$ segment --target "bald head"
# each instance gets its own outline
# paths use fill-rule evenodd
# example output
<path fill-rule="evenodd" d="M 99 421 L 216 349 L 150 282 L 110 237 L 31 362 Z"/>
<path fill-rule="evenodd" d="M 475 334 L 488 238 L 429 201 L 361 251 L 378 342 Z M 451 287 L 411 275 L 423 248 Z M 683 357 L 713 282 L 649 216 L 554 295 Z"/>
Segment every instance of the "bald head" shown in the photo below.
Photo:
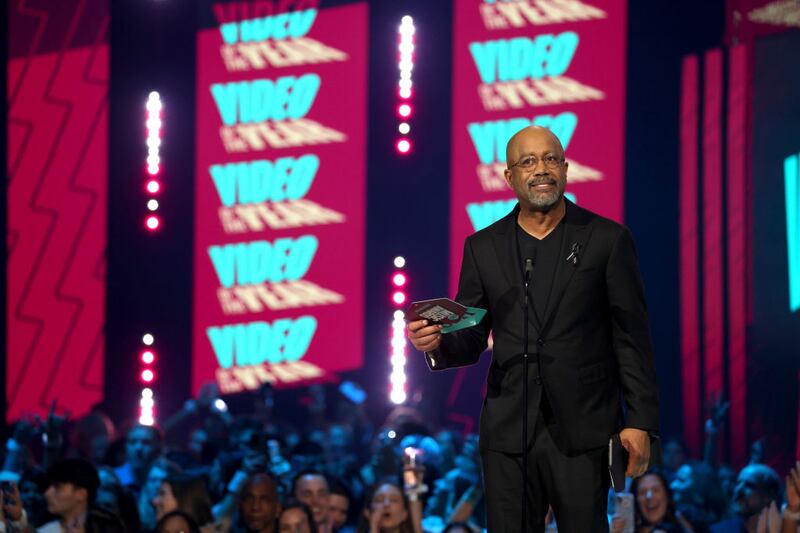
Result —
<path fill-rule="evenodd" d="M 549 141 L 557 150 L 557 155 L 563 158 L 565 153 L 562 144 L 556 135 L 550 130 L 541 126 L 534 126 L 532 125 L 524 128 L 515 133 L 509 140 L 506 147 L 506 153 L 507 167 L 511 167 L 521 156 L 526 154 L 525 146 L 530 143 L 539 143 L 543 141 Z"/>

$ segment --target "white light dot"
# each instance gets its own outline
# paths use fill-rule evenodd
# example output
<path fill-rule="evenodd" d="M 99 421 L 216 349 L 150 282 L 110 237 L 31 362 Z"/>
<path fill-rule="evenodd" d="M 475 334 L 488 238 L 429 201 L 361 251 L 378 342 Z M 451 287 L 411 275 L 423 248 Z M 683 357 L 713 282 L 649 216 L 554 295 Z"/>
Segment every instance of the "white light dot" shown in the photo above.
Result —
<path fill-rule="evenodd" d="M 158 201 L 155 199 L 150 199 L 147 204 L 147 208 L 151 211 L 155 211 L 158 209 L 159 205 Z"/>
<path fill-rule="evenodd" d="M 140 401 L 140 405 L 143 409 L 147 409 L 151 410 L 154 406 L 154 402 L 153 398 L 149 398 L 143 397 Z"/>
<path fill-rule="evenodd" d="M 406 316 L 405 315 L 404 311 L 400 310 L 396 310 L 393 315 L 394 318 L 397 319 L 402 319 Z"/>
<path fill-rule="evenodd" d="M 394 260 L 394 266 L 398 268 L 402 268 L 406 265 L 406 261 L 404 257 L 402 256 L 396 256 Z"/>
<path fill-rule="evenodd" d="M 402 134 L 406 134 L 410 132 L 410 126 L 409 124 L 404 122 L 405 123 L 401 123 L 398 127 L 399 132 Z"/>
<path fill-rule="evenodd" d="M 154 342 L 154 337 L 151 333 L 147 333 L 143 335 L 142 340 L 143 344 L 147 345 L 148 346 L 152 345 Z"/>
<path fill-rule="evenodd" d="M 150 155 L 147 157 L 147 161 L 148 165 L 154 166 L 158 166 L 160 162 L 160 157 L 157 155 Z"/>
<path fill-rule="evenodd" d="M 402 17 L 401 22 L 401 23 L 405 25 L 409 25 L 413 24 L 413 19 L 410 15 L 406 15 Z"/>
<path fill-rule="evenodd" d="M 152 100 L 160 100 L 160 95 L 157 91 L 153 91 L 149 93 L 149 99 Z"/>
<path fill-rule="evenodd" d="M 141 393 L 142 398 L 153 398 L 153 390 L 149 388 L 144 388 Z"/>
<path fill-rule="evenodd" d="M 161 142 L 160 138 L 157 136 L 149 136 L 147 139 L 147 145 L 150 150 L 155 149 L 157 154 L 158 153 L 157 151 L 160 146 Z"/>
<path fill-rule="evenodd" d="M 403 404 L 406 400 L 406 393 L 402 390 L 397 389 L 392 391 L 390 395 L 390 399 L 393 403 L 398 404 Z"/>

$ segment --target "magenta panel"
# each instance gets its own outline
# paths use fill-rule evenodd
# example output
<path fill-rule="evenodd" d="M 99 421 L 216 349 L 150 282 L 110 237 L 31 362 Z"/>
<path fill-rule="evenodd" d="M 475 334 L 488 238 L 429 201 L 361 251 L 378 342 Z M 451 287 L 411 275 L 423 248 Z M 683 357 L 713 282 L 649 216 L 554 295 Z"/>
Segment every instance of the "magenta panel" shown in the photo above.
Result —
<path fill-rule="evenodd" d="M 332 378 L 335 372 L 357 369 L 363 362 L 363 340 L 357 325 L 363 321 L 366 172 L 367 5 L 353 4 L 347 6 L 294 12 L 280 24 L 263 24 L 259 21 L 229 22 L 198 34 L 196 213 L 192 384 L 195 391 L 206 381 L 216 380 L 225 394 L 254 388 L 268 381 L 278 386 Z"/>
<path fill-rule="evenodd" d="M 6 376 L 8 419 L 14 419 L 25 413 L 46 413 L 52 401 L 57 400 L 59 412 L 69 411 L 73 417 L 82 415 L 103 397 L 106 220 L 107 206 L 108 89 L 109 53 L 107 43 L 108 3 L 94 0 L 87 2 L 59 1 L 37 2 L 35 10 L 22 2 L 9 3 L 8 119 L 8 201 L 7 325 Z M 77 27 L 92 27 L 92 32 L 78 32 Z"/>
<path fill-rule="evenodd" d="M 681 355 L 684 437 L 694 455 L 700 453 L 702 444 L 702 408 L 700 374 L 700 325 L 699 321 L 698 188 L 699 61 L 697 56 L 691 55 L 684 58 L 682 66 L 680 113 L 680 183 L 679 202 L 680 291 Z"/>
<path fill-rule="evenodd" d="M 703 355 L 704 399 L 709 404 L 723 393 L 725 376 L 723 363 L 725 310 L 723 293 L 725 260 L 723 252 L 723 191 L 722 158 L 723 142 L 722 129 L 723 77 L 723 56 L 720 48 L 705 52 L 704 63 L 703 122 L 702 139 L 703 154 L 702 162 L 702 203 L 703 253 L 702 257 L 703 279 Z"/>

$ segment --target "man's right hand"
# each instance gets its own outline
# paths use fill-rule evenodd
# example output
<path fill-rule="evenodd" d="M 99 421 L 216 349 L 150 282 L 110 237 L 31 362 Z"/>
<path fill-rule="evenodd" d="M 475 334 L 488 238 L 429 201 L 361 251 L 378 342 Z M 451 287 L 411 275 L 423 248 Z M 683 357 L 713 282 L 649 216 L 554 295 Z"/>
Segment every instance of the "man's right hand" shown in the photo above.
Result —
<path fill-rule="evenodd" d="M 408 325 L 408 338 L 416 350 L 424 352 L 429 352 L 438 349 L 441 343 L 441 330 L 443 326 L 439 325 L 428 325 L 428 320 L 412 321 Z"/>

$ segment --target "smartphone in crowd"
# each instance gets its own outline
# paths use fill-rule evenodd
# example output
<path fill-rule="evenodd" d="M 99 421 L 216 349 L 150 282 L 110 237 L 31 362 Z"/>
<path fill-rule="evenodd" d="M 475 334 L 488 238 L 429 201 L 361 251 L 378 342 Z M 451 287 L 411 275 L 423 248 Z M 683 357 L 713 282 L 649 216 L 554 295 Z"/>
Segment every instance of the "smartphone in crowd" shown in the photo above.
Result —
<path fill-rule="evenodd" d="M 621 533 L 635 533 L 634 508 L 634 498 L 633 494 L 625 492 L 615 494 L 615 516 L 623 517 L 625 525 Z"/>

